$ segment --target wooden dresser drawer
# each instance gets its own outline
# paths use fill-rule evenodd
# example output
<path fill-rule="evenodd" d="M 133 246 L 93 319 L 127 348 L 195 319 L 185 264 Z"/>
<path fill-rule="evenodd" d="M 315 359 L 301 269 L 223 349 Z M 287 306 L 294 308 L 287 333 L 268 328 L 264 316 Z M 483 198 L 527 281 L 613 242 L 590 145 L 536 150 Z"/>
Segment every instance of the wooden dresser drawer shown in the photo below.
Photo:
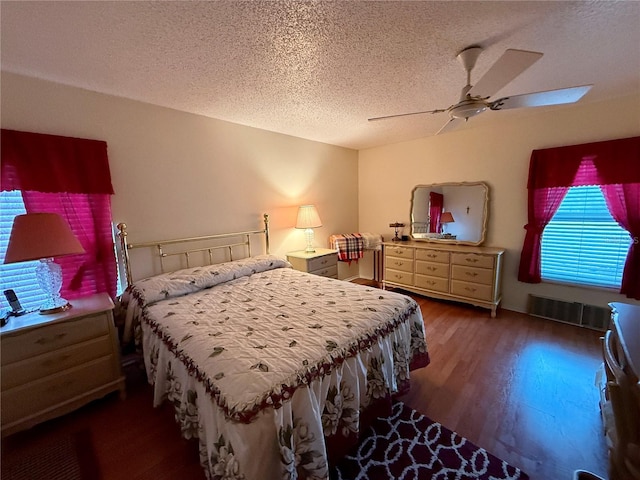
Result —
<path fill-rule="evenodd" d="M 34 412 L 38 412 L 57 405 L 114 380 L 113 359 L 111 355 L 56 374 L 2 392 L 2 405 L 1 416 L 3 425 L 25 417 Z"/>
<path fill-rule="evenodd" d="M 385 257 L 389 256 L 402 258 L 409 259 L 414 259 L 414 250 L 416 249 L 406 247 L 398 246 L 385 246 Z"/>
<path fill-rule="evenodd" d="M 402 258 L 387 256 L 385 260 L 385 266 L 388 268 L 405 272 L 413 272 L 413 260 L 405 258 Z"/>
<path fill-rule="evenodd" d="M 491 301 L 492 299 L 492 285 L 485 285 L 455 280 L 452 280 L 451 285 L 451 293 L 461 296 L 471 298 L 482 300 Z"/>
<path fill-rule="evenodd" d="M 493 285 L 493 269 L 478 268 L 461 265 L 452 265 L 452 279 L 489 285 Z"/>
<path fill-rule="evenodd" d="M 477 254 L 473 253 L 452 253 L 451 263 L 455 265 L 464 265 L 471 266 L 479 268 L 494 268 L 494 257 L 490 255 Z"/>
<path fill-rule="evenodd" d="M 317 270 L 321 270 L 333 266 L 337 266 L 337 254 L 333 254 L 331 255 L 326 255 L 315 258 L 310 258 L 307 263 L 308 272 L 312 273 L 316 273 Z"/>
<path fill-rule="evenodd" d="M 83 318 L 63 323 L 47 325 L 47 327 L 35 328 L 18 336 L 10 335 L 2 336 L 1 345 L 1 359 L 3 367 L 4 365 L 55 350 L 77 343 L 97 337 L 109 334 L 110 313 L 100 313 Z"/>
<path fill-rule="evenodd" d="M 449 289 L 449 282 L 448 278 L 426 276 L 424 275 L 415 275 L 415 284 L 417 287 L 439 292 L 447 293 Z"/>
<path fill-rule="evenodd" d="M 386 268 L 385 271 L 385 280 L 391 282 L 407 285 L 413 285 L 413 274 L 401 271 Z"/>
<path fill-rule="evenodd" d="M 449 252 L 443 251 L 434 250 L 416 249 L 416 260 L 422 260 L 432 262 L 449 264 Z"/>
<path fill-rule="evenodd" d="M 104 356 L 111 355 L 113 347 L 111 338 L 106 335 L 34 357 L 2 366 L 2 375 L 1 380 L 2 390 L 4 390 L 42 378 Z"/>
<path fill-rule="evenodd" d="M 445 278 L 449 278 L 449 264 L 437 263 L 421 261 L 416 261 L 416 273 L 419 274 L 437 277 Z"/>

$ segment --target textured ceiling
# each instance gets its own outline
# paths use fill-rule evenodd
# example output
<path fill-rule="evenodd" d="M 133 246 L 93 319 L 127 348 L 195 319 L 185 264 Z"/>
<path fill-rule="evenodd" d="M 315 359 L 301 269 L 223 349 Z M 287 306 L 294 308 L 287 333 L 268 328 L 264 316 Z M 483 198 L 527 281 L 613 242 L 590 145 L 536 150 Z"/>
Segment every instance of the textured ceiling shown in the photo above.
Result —
<path fill-rule="evenodd" d="M 1 1 L 1 63 L 3 70 L 314 140 L 358 149 L 434 135 L 448 118 L 447 113 L 406 117 L 370 123 L 368 117 L 447 107 L 457 101 L 467 76 L 455 57 L 465 47 L 478 44 L 484 48 L 472 76 L 472 85 L 507 48 L 540 51 L 545 56 L 496 95 L 503 96 L 588 84 L 595 85 L 580 102 L 592 102 L 640 92 L 640 1 L 448 2 L 299 1 L 117 2 L 13 2 Z M 501 121 L 542 109 L 567 108 L 558 106 L 483 113 L 460 128 Z"/>

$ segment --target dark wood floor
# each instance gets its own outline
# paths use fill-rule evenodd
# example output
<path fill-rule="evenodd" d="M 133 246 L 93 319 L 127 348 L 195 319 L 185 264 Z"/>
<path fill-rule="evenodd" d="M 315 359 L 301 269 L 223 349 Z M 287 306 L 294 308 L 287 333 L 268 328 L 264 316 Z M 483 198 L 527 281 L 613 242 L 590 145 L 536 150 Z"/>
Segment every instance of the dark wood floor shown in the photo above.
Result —
<path fill-rule="evenodd" d="M 598 406 L 598 393 L 594 379 L 601 360 L 599 332 L 579 328 L 503 310 L 492 320 L 487 310 L 417 297 L 424 317 L 431 361 L 428 367 L 411 373 L 412 390 L 400 399 L 408 405 L 461 434 L 473 442 L 528 473 L 532 480 L 571 480 L 574 469 L 587 469 L 606 478 L 607 455 Z M 108 396 L 73 413 L 3 439 L 2 456 L 6 458 L 25 446 L 63 432 L 90 428 L 104 480 L 134 480 L 205 479 L 204 473 L 199 465 L 196 443 L 182 439 L 169 407 L 153 409 L 151 388 L 132 369 L 126 400 L 120 401 L 117 394 Z"/>

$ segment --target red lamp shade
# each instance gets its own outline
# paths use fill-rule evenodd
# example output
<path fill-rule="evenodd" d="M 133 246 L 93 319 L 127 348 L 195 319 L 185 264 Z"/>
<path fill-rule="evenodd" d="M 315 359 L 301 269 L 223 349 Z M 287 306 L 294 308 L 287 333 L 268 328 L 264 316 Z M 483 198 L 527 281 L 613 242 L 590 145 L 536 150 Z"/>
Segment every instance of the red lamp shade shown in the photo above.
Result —
<path fill-rule="evenodd" d="M 45 303 L 40 306 L 40 313 L 45 314 L 57 313 L 71 308 L 70 303 L 59 295 L 62 284 L 62 271 L 60 266 L 53 261 L 53 257 L 84 253 L 84 249 L 72 232 L 66 221 L 58 215 L 53 213 L 30 213 L 15 217 L 4 261 L 5 264 L 36 260 L 41 260 L 35 270 L 37 283 L 47 296 Z"/>
<path fill-rule="evenodd" d="M 450 223 L 455 222 L 451 212 L 447 211 L 446 211 L 441 214 L 440 223 Z"/>
<path fill-rule="evenodd" d="M 58 215 L 53 213 L 29 213 L 23 215 L 19 215 L 15 217 L 4 261 L 5 264 L 56 257 L 74 254 L 85 253 L 84 249 L 72 232 L 66 221 Z"/>

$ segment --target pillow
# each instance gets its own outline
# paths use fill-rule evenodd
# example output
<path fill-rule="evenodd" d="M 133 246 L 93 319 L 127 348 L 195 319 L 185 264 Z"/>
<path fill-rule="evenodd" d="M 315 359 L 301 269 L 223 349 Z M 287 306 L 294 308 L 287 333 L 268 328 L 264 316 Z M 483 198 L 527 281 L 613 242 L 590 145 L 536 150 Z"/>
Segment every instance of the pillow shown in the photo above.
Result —
<path fill-rule="evenodd" d="M 254 274 L 277 268 L 291 268 L 290 263 L 274 255 L 261 255 L 254 257 L 249 257 L 241 260 L 185 269 L 146 278 L 135 283 L 128 288 L 133 296 L 137 298 L 141 307 L 158 301 L 191 293 L 223 283 L 240 277 Z"/>

